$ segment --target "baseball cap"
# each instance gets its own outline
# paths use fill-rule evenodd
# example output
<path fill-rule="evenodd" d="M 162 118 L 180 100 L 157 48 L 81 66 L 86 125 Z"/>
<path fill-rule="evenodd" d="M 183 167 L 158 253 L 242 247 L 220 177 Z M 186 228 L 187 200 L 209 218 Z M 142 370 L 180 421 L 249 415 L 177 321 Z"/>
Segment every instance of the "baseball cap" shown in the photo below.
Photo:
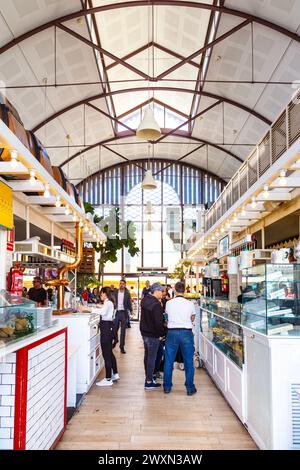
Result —
<path fill-rule="evenodd" d="M 164 287 L 159 283 L 154 283 L 151 287 L 151 291 L 152 293 L 156 291 L 163 291 L 164 289 Z"/>

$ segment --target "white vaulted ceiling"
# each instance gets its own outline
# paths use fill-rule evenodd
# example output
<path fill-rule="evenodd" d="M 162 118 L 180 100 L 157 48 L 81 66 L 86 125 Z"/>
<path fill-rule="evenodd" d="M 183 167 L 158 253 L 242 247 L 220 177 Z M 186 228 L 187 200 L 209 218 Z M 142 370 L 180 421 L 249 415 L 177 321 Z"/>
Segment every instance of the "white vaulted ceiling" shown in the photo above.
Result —
<path fill-rule="evenodd" d="M 208 170 L 225 180 L 229 179 L 268 129 L 269 125 L 286 105 L 295 91 L 291 83 L 300 77 L 300 45 L 298 41 L 259 22 L 249 23 L 214 46 L 159 80 L 150 82 L 150 91 L 145 75 L 157 77 L 211 41 L 243 23 L 247 19 L 223 12 L 219 14 L 203 7 L 207 5 L 222 5 L 226 8 L 241 11 L 269 21 L 299 35 L 300 13 L 299 0 L 250 0 L 246 2 L 235 0 L 207 0 L 198 8 L 180 2 L 130 2 L 123 8 L 117 7 L 120 1 L 88 0 L 87 7 L 101 7 L 102 11 L 95 13 L 94 19 L 98 34 L 95 34 L 91 15 L 59 21 L 35 32 L 0 53 L 0 80 L 7 86 L 6 93 L 19 112 L 27 129 L 35 129 L 40 139 L 47 148 L 53 164 L 62 165 L 68 176 L 77 183 L 93 172 L 126 160 L 145 159 L 148 155 L 148 144 L 139 142 L 127 129 L 116 125 L 115 118 L 126 123 L 148 99 L 154 98 L 161 107 L 165 104 L 180 123 L 211 106 L 212 108 L 191 122 L 190 132 L 185 131 L 183 136 L 173 134 L 154 146 L 154 158 L 175 160 L 192 151 L 183 161 Z M 79 0 L 0 0 L 0 49 L 21 35 L 52 21 L 82 10 L 85 3 Z M 202 60 L 208 67 L 200 96 L 193 96 Z M 93 41 L 103 52 L 96 51 L 83 41 Z M 58 87 L 41 87 L 45 78 L 48 84 Z M 70 148 L 68 148 L 66 135 L 70 135 Z M 62 29 L 58 23 L 69 29 L 73 34 Z M 105 92 L 112 96 L 98 97 Z M 105 142 L 107 147 L 99 146 L 99 142 Z M 125 131 L 129 136 L 125 137 L 120 131 Z M 200 148 L 202 141 L 206 144 Z M 277 84 L 284 81 L 288 84 Z"/>

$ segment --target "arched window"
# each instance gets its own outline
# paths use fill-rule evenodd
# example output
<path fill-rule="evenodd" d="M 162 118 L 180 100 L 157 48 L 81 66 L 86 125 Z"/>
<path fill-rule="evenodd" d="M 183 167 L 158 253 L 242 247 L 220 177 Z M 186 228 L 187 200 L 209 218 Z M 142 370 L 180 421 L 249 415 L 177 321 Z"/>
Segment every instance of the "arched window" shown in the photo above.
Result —
<path fill-rule="evenodd" d="M 107 265 L 105 272 L 110 273 L 135 273 L 139 267 L 155 268 L 166 267 L 170 273 L 191 242 L 196 230 L 200 230 L 202 213 L 204 205 L 213 203 L 225 185 L 219 178 L 198 168 L 189 165 L 163 160 L 156 160 L 151 163 L 151 168 L 157 182 L 157 188 L 153 190 L 143 190 L 141 184 L 148 161 L 138 161 L 138 166 L 133 163 L 126 163 L 105 169 L 89 178 L 78 185 L 83 201 L 89 202 L 95 206 L 98 214 L 103 215 L 107 214 L 111 207 L 119 207 L 124 220 L 132 220 L 136 227 L 137 243 L 141 251 L 138 256 L 131 258 L 126 249 L 120 256 L 117 263 Z M 151 206 L 153 213 L 148 213 Z"/>

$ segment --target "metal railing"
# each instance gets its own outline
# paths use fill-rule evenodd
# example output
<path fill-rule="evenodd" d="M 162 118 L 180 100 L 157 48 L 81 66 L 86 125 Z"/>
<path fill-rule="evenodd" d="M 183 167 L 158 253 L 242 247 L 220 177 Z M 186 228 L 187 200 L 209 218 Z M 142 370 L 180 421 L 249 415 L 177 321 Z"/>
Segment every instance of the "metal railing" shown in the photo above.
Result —
<path fill-rule="evenodd" d="M 208 231 L 238 200 L 257 181 L 300 136 L 300 92 L 299 90 L 292 100 L 274 123 L 249 156 L 228 183 L 210 209 L 205 213 L 205 231 Z"/>

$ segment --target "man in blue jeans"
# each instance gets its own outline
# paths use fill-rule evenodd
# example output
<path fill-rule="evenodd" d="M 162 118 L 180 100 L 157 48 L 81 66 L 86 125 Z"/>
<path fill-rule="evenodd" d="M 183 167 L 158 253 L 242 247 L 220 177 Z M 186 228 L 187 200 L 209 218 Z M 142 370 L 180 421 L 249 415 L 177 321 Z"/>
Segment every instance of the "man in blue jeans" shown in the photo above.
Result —
<path fill-rule="evenodd" d="M 165 351 L 164 380 L 164 393 L 170 393 L 172 386 L 172 377 L 174 361 L 179 347 L 180 346 L 185 368 L 185 384 L 188 396 L 194 395 L 197 391 L 194 382 L 194 338 L 192 330 L 192 323 L 195 318 L 195 308 L 192 302 L 184 298 L 185 286 L 182 282 L 175 283 L 175 298 L 167 302 L 166 307 L 166 313 L 168 317 L 168 331 L 166 340 Z"/>
<path fill-rule="evenodd" d="M 165 334 L 163 310 L 161 303 L 161 301 L 163 290 L 163 286 L 156 282 L 151 288 L 151 293 L 147 295 L 142 299 L 141 306 L 141 314 L 140 329 L 143 339 L 145 352 L 144 357 L 145 377 L 145 390 L 153 390 L 158 389 L 162 384 L 157 384 L 154 378 L 155 362 L 156 362 L 157 354 L 160 343 L 160 338 Z"/>

